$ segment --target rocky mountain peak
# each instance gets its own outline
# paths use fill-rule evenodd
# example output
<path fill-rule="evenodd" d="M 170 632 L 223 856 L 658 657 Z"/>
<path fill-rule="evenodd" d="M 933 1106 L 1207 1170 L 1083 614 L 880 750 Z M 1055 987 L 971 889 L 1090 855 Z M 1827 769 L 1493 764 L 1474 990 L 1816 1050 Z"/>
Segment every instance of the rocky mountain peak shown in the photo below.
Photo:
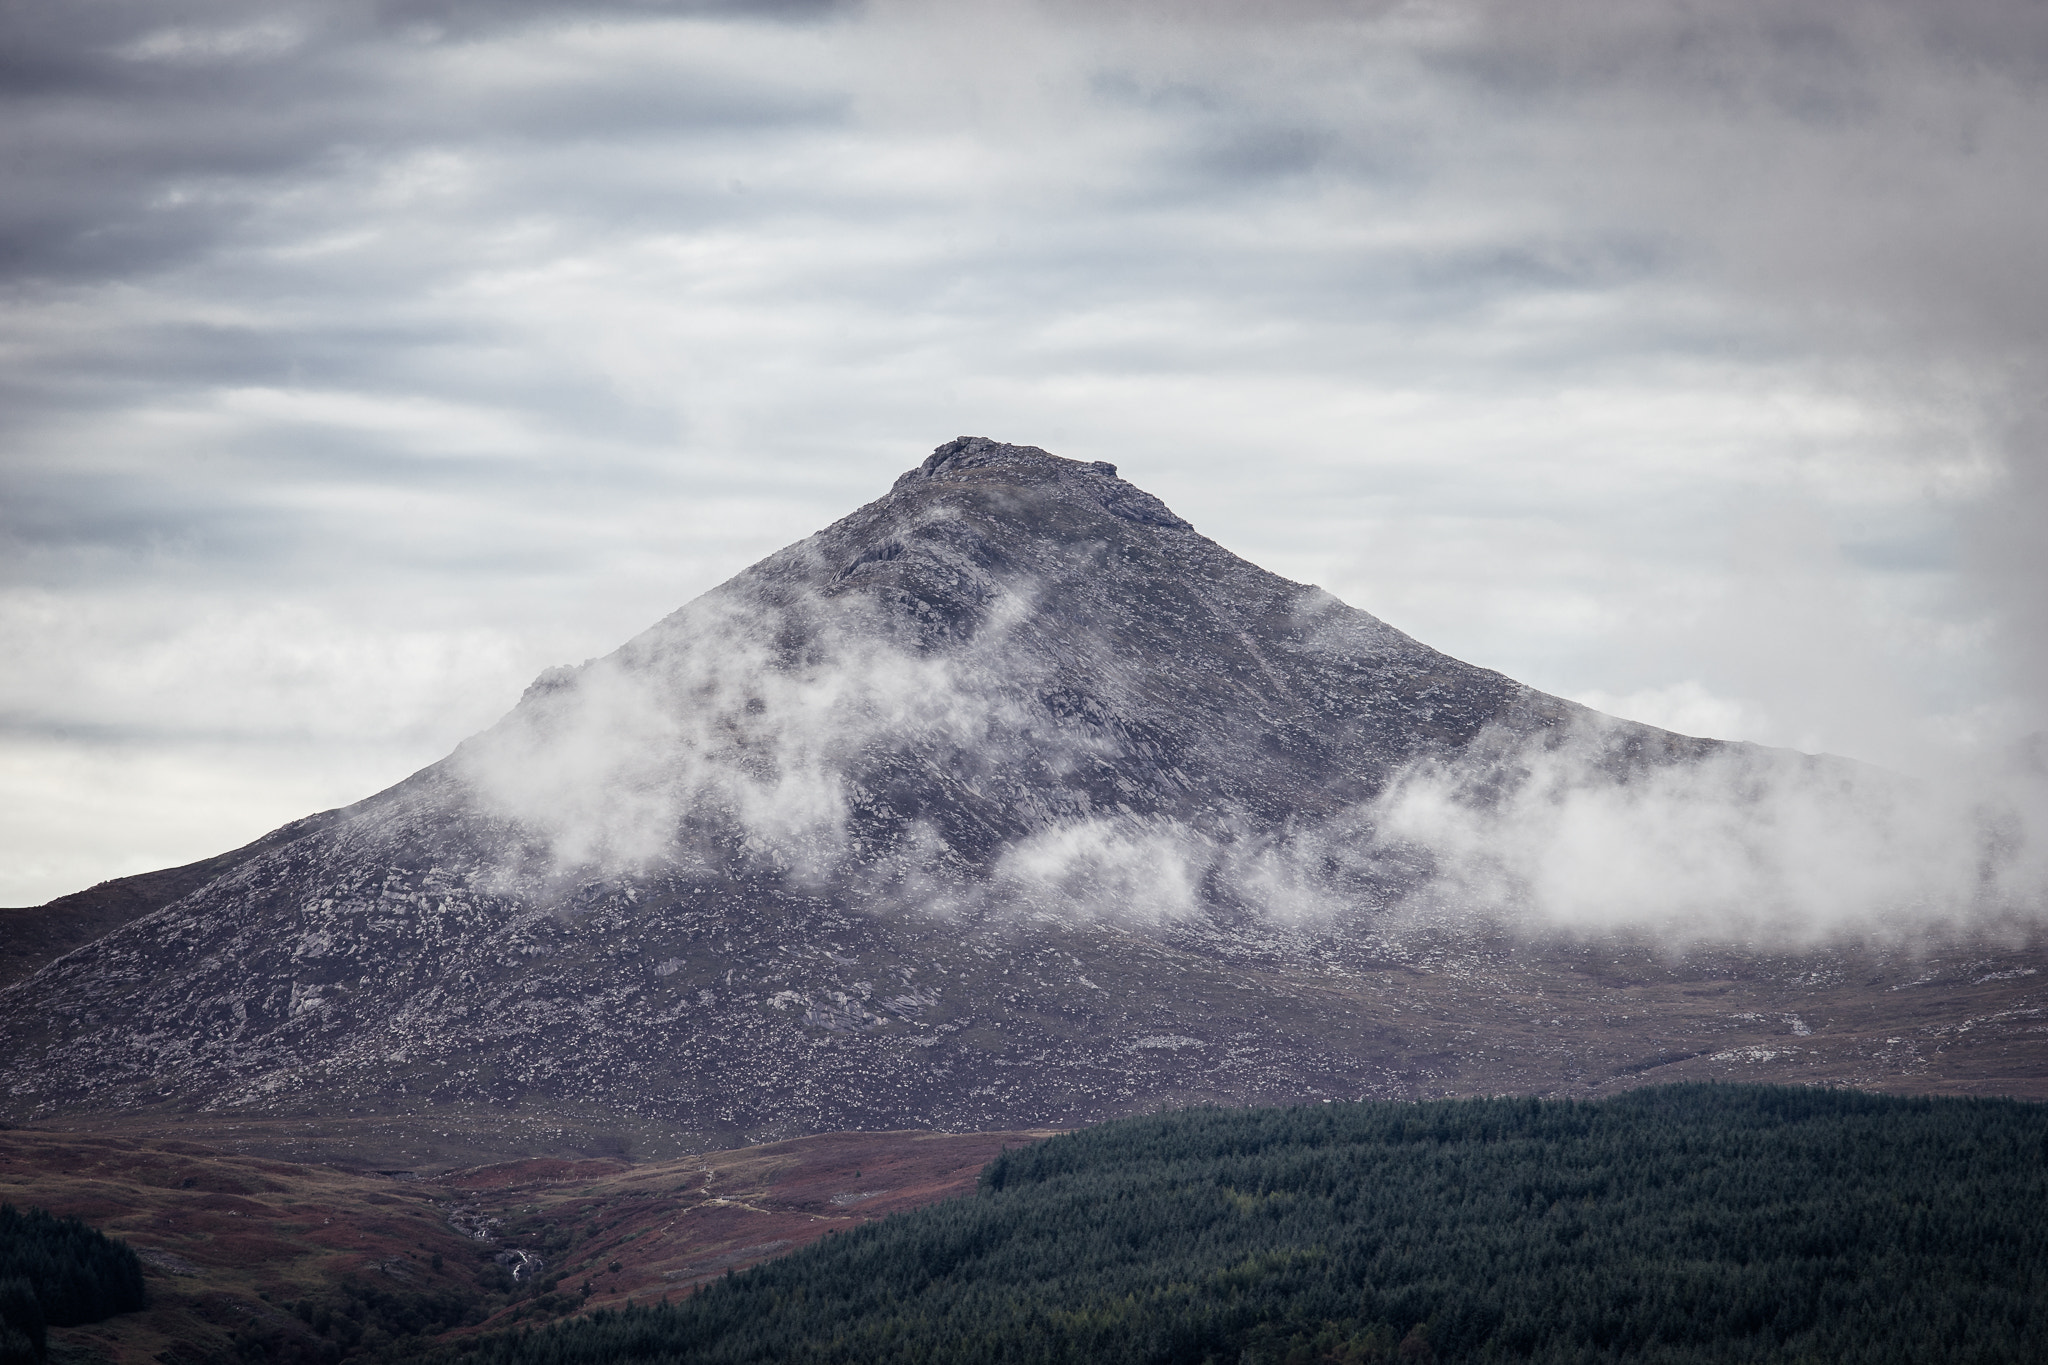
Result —
<path fill-rule="evenodd" d="M 541 677 L 507 721 L 462 747 L 450 769 L 471 809 L 511 822 L 560 861 L 612 871 L 718 860 L 738 846 L 761 867 L 874 909 L 1031 903 L 1054 914 L 1183 914 L 1201 905 L 1247 905 L 1241 862 L 1255 848 L 1304 871 L 1298 890 L 1324 885 L 1380 905 L 1413 870 L 1407 861 L 1357 855 L 1365 806 L 1405 764 L 1464 751 L 1489 727 L 1517 735 L 1568 723 L 1583 711 L 1428 649 L 1369 615 L 1233 556 L 1105 464 L 1067 461 L 1036 448 L 961 437 L 898 479 L 888 495 L 744 572 L 601 661 Z M 872 879 L 878 866 L 894 869 L 887 890 Z"/>
<path fill-rule="evenodd" d="M 1112 466 L 966 436 L 941 446 L 879 499 L 739 574 L 599 660 L 542 674 L 503 720 L 401 785 L 155 883 L 169 900 L 0 994 L 0 1086 L 18 1116 L 164 1107 L 269 1115 L 356 1112 L 486 1125 L 544 1113 L 672 1144 L 832 1129 L 1072 1123 L 1166 1101 L 1498 1090 L 1566 1065 L 1543 1048 L 1472 1053 L 1399 1023 L 1395 973 L 1450 971 L 1467 984 L 1536 968 L 1495 933 L 1420 913 L 1447 902 L 1436 852 L 1390 821 L 1388 799 L 1425 775 L 1437 807 L 1482 809 L 1518 788 L 1555 796 L 1541 756 L 1570 737 L 1591 755 L 1578 780 L 1620 786 L 1726 748 L 1605 717 L 1439 653 L 1320 590 L 1273 575 L 1211 542 Z"/>
<path fill-rule="evenodd" d="M 1116 465 L 1105 461 L 1083 462 L 1058 457 L 1036 447 L 1004 444 L 984 438 L 962 436 L 937 448 L 920 466 L 898 477 L 891 495 L 935 485 L 960 487 L 987 484 L 1001 487 L 1050 489 L 1065 497 L 1085 500 L 1116 517 L 1143 524 L 1193 529 L 1154 496 L 1118 477 Z"/>

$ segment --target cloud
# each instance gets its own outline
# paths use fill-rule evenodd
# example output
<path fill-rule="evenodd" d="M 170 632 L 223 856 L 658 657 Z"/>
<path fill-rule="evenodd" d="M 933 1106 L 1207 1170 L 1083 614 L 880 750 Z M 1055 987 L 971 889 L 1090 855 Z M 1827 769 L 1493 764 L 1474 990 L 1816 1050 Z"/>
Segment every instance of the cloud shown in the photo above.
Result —
<path fill-rule="evenodd" d="M 2045 36 L 2038 6 L 1965 4 L 1492 5 L 929 5 L 833 5 L 132 5 L 15 6 L 0 22 L 0 148 L 12 169 L 0 220 L 0 541 L 10 594 L 74 605 L 96 676 L 103 733 L 157 701 L 198 728 L 232 729 L 242 707 L 197 671 L 149 688 L 157 632 L 147 619 L 267 621 L 279 654 L 318 656 L 323 622 L 438 637 L 451 657 L 479 630 L 513 642 L 464 664 L 455 691 L 510 699 L 542 663 L 595 656 L 748 562 L 868 498 L 937 439 L 972 429 L 1118 463 L 1236 551 L 1368 607 L 1432 643 L 1562 694 L 1631 696 L 1696 685 L 1754 738 L 1920 763 L 1939 742 L 1989 752 L 2041 724 L 2039 513 Z M 87 709 L 43 664 L 12 664 L 17 711 L 36 734 Z M 296 704 L 364 724 L 320 748 L 340 770 L 378 731 L 306 674 Z M 408 742 L 423 764 L 490 719 L 478 703 Z M 278 821 L 293 815 L 304 751 L 278 749 Z M 430 669 L 395 679 L 407 714 L 435 712 Z M 294 690 L 265 680 L 250 745 Z M 1751 628 L 1780 578 L 1792 584 L 1769 633 Z"/>
<path fill-rule="evenodd" d="M 705 126 L 729 127 L 817 114 L 769 93 L 773 83 L 728 84 L 714 71 L 677 71 L 673 53 L 605 50 L 580 35 L 624 24 L 657 32 L 694 21 L 731 26 L 820 20 L 838 8 L 829 0 L 770 3 L 423 3 L 365 7 L 318 3 L 255 6 L 229 2 L 183 6 L 172 23 L 158 6 L 112 3 L 14 9 L 6 22 L 5 108 L 14 188 L 0 214 L 0 272 L 16 280 L 83 282 L 161 272 L 225 249 L 274 249 L 293 227 L 290 203 L 322 183 L 383 172 L 423 150 L 451 146 L 563 144 Z"/>
<path fill-rule="evenodd" d="M 1212 843 L 1173 820 L 1094 819 L 1063 822 L 1031 834 L 1006 848 L 994 871 L 997 894 L 1012 902 L 1011 912 L 1046 914 L 1065 919 L 1104 920 L 1151 929 L 1192 917 L 1202 910 L 1199 882 L 1203 871 L 1216 860 Z"/>
<path fill-rule="evenodd" d="M 1392 784 L 1373 812 L 1378 838 L 1427 853 L 1434 872 L 1419 909 L 1497 917 L 1526 931 L 1647 935 L 1671 950 L 1705 942 L 1800 947 L 1841 939 L 1893 942 L 1953 929 L 2038 920 L 2048 882 L 2048 790 L 2031 784 L 1938 785 L 1852 762 L 1736 745 L 1695 761 L 1617 775 L 1613 733 L 1590 726 L 1543 746 L 1514 745 L 1483 767 L 1421 763 Z"/>
<path fill-rule="evenodd" d="M 905 621 L 859 596 L 826 597 L 770 568 L 699 598 L 608 657 L 544 673 L 505 720 L 459 747 L 450 767 L 484 814 L 514 821 L 541 843 L 540 875 L 550 877 L 586 868 L 617 875 L 681 863 L 702 870 L 732 857 L 802 882 L 849 875 L 854 865 L 884 853 L 913 877 L 929 878 L 949 855 L 923 828 L 895 830 L 886 847 L 854 848 L 857 806 L 874 807 L 877 755 L 897 755 L 934 788 L 955 775 L 937 759 L 968 751 L 989 765 L 1030 763 L 1041 748 L 1020 706 L 1038 666 L 1006 645 L 1004 625 L 1022 608 L 1023 583 L 992 605 L 984 628 L 962 649 L 933 654 L 903 636 Z M 809 560 L 808 544 L 777 557 L 784 564 Z"/>

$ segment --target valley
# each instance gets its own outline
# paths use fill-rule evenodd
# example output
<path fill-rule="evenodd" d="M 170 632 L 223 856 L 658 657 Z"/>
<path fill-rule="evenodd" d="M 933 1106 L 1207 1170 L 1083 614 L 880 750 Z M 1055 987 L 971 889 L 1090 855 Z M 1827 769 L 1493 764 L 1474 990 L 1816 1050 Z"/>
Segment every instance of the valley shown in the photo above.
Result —
<path fill-rule="evenodd" d="M 402 1337 L 479 1331 L 664 1297 L 874 1218 L 969 1192 L 981 1167 L 1000 1151 L 1046 1136 L 1044 1132 L 836 1134 L 667 1162 L 530 1159 L 443 1172 L 436 1179 L 254 1156 L 247 1148 L 274 1149 L 277 1136 L 237 1126 L 222 1135 L 243 1150 L 143 1132 L 132 1120 L 107 1132 L 0 1130 L 0 1200 L 77 1217 L 131 1244 L 143 1259 L 152 1306 L 87 1326 L 52 1330 L 53 1359 L 83 1362 L 323 1361 L 381 1352 Z"/>

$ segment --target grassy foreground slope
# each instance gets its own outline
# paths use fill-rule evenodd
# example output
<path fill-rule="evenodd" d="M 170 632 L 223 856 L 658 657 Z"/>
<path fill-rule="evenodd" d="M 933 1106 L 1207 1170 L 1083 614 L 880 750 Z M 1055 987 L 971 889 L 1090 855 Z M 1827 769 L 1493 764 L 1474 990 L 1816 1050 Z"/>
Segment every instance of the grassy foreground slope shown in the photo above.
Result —
<path fill-rule="evenodd" d="M 1902 1098 L 1791 1088 L 1673 1086 L 1588 1103 L 1510 1099 L 1187 1112 L 1111 1123 L 1004 1154 L 986 1167 L 978 1193 L 853 1230 L 713 1285 L 678 1304 L 604 1313 L 525 1335 L 477 1338 L 438 1357 L 478 1365 L 576 1365 L 597 1361 L 784 1362 L 1287 1362 L 1388 1360 L 1974 1362 L 2048 1360 L 2048 1107 L 2012 1101 Z"/>
<path fill-rule="evenodd" d="M 296 1146 L 290 1124 L 221 1124 L 211 1134 L 244 1148 L 233 1152 L 131 1127 L 119 1133 L 0 1130 L 0 1200 L 84 1220 L 131 1245 L 147 1278 L 148 1308 L 89 1323 L 51 1297 L 50 1358 L 79 1365 L 212 1365 L 217 1362 L 319 1365 L 413 1357 L 443 1336 L 537 1324 L 600 1307 L 667 1295 L 894 1211 L 972 1192 L 978 1171 L 999 1151 L 1047 1135 L 1038 1132 L 828 1134 L 662 1162 L 530 1159 L 446 1172 L 434 1179 L 391 1179 L 373 1172 L 274 1160 L 258 1153 Z M 8 1225 L 0 1214 L 0 1320 L 15 1321 L 8 1284 L 35 1271 L 8 1260 Z"/>

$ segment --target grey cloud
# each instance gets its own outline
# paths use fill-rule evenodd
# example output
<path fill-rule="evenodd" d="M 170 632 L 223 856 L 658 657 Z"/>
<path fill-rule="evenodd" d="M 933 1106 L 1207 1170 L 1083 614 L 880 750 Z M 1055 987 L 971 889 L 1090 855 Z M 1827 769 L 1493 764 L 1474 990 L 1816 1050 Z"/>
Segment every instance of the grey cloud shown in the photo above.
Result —
<path fill-rule="evenodd" d="M 1484 5 L 1484 22 L 1437 56 L 1513 107 L 1606 113 L 1624 133 L 1592 141 L 1612 162 L 1573 178 L 1593 196 L 1594 212 L 1666 225 L 1694 256 L 1693 273 L 1748 293 L 1760 311 L 1849 366 L 1862 365 L 1903 409 L 1954 413 L 1946 449 L 1930 449 L 1931 465 L 1974 443 L 2005 469 L 1998 493 L 1961 509 L 1958 531 L 1972 546 L 1971 574 L 1949 606 L 1954 614 L 1994 612 L 2010 691 L 2032 715 L 1991 726 L 2048 722 L 2039 646 L 2048 549 L 2031 529 L 2048 517 L 2041 394 L 2048 389 L 2048 211 L 2036 151 L 2048 133 L 2048 12 L 2037 5 L 1988 0 L 1934 7 L 1900 1 L 1852 6 L 1814 3 L 1636 7 Z"/>
<path fill-rule="evenodd" d="M 809 21 L 856 10 L 855 0 L 504 0 L 379 0 L 372 9 L 384 27 L 425 24 L 466 36 L 497 31 L 521 23 L 577 21 L 622 17 L 679 17 L 710 16 L 780 22 Z"/>
<path fill-rule="evenodd" d="M 1739 3 L 1714 7 L 1566 5 L 1537 14 L 1514 5 L 1488 5 L 1471 41 L 1446 50 L 1512 103 L 1614 118 L 1617 133 L 1588 143 L 1609 158 L 1574 177 L 1618 208 L 1699 210 L 1699 219 L 1670 226 L 1707 233 L 1702 245 L 1726 252 L 1737 270 L 1777 271 L 1769 285 L 1853 321 L 1858 301 L 1892 312 L 1893 328 L 1935 345 L 2034 344 L 2040 312 L 2043 202 L 2024 162 L 2042 127 L 2048 20 L 2038 6 L 1983 0 L 1958 6 Z"/>
<path fill-rule="evenodd" d="M 2005 757 L 2022 763 L 2039 751 L 2043 735 L 2048 733 L 2048 545 L 2044 545 L 2043 527 L 2048 525 L 2048 413 L 2038 404 L 2010 431 L 2008 448 L 2016 452 L 2007 494 L 1972 509 L 1965 519 L 1964 557 L 1974 571 L 1972 580 L 1976 598 L 1997 615 L 2005 686 L 2025 701 L 2023 711 L 2007 723 L 2021 735 Z"/>
<path fill-rule="evenodd" d="M 644 73 L 592 87 L 487 91 L 481 101 L 465 102 L 419 82 L 423 58 L 513 30 L 626 17 L 782 21 L 819 19 L 840 8 L 832 3 L 395 4 L 368 12 L 337 4 L 252 5 L 235 1 L 165 11 L 150 5 L 13 6 L 0 24 L 0 144 L 10 166 L 10 193 L 0 214 L 0 276 L 33 280 L 89 280 L 163 268 L 217 247 L 264 212 L 263 197 L 292 176 L 332 175 L 350 164 L 441 141 L 529 136 L 557 142 L 596 137 L 648 136 L 676 126 L 751 126 L 832 116 L 834 98 L 720 87 L 714 74 Z"/>
<path fill-rule="evenodd" d="M 1920 79 L 1943 74 L 2035 84 L 2048 75 L 2048 32 L 2036 7 L 2019 0 L 1971 0 L 1935 8 L 1903 0 L 1845 5 L 1829 0 L 1740 0 L 1708 6 L 1663 3 L 1617 9 L 1594 0 L 1570 0 L 1537 12 L 1505 0 L 1479 0 L 1461 9 L 1474 19 L 1436 49 L 1437 59 L 1510 95 L 1575 98 L 1600 87 L 1640 88 L 1667 102 L 1697 102 L 1727 114 L 1759 109 L 1796 121 L 1834 128 L 1871 115 L 1900 93 L 1884 84 L 1916 68 Z"/>
<path fill-rule="evenodd" d="M 1201 168 L 1233 180 L 1256 180 L 1305 173 L 1322 164 L 1332 141 L 1322 130 L 1283 126 L 1241 127 L 1227 130 L 1199 154 Z"/>
<path fill-rule="evenodd" d="M 1494 915 L 1528 930 L 1648 934 L 1673 948 L 1695 943 L 1807 944 L 1839 937 L 1904 940 L 1949 929 L 2003 924 L 2023 932 L 2039 917 L 2048 876 L 2048 790 L 2029 782 L 1942 786 L 1843 760 L 1734 746 L 1703 760 L 1616 780 L 1606 736 L 1589 726 L 1559 742 L 1504 747 L 1497 762 L 1476 767 L 1421 763 L 1402 777 L 1372 812 L 1379 838 L 1427 852 L 1436 872 L 1424 912 Z"/>
<path fill-rule="evenodd" d="M 612 611 L 570 657 L 596 653 L 756 553 L 820 524 L 948 430 L 997 428 L 1119 461 L 1260 560 L 1323 580 L 1429 638 L 1559 690 L 1698 686 L 1753 713 L 1862 716 L 1835 745 L 1867 753 L 1908 723 L 2004 732 L 2041 668 L 2039 412 L 2044 294 L 2042 23 L 2038 6 L 1608 5 L 950 5 L 724 6 L 14 6 L 0 22 L 0 142 L 10 159 L 0 481 L 10 581 L 77 593 L 161 581 L 301 593 L 400 619 L 438 599 L 450 631 L 469 621 Z M 1853 671 L 1804 662 L 1813 612 L 1761 630 L 1726 602 L 1768 596 L 1744 567 L 1744 518 L 1780 502 L 1820 509 L 1773 525 L 1845 576 L 1825 615 L 1926 644 L 1888 720 Z M 2000 698 L 1971 680 L 1995 616 L 2008 670 Z M 1940 558 L 1960 538 L 1969 580 Z M 124 622 L 98 648 L 132 649 Z"/>

